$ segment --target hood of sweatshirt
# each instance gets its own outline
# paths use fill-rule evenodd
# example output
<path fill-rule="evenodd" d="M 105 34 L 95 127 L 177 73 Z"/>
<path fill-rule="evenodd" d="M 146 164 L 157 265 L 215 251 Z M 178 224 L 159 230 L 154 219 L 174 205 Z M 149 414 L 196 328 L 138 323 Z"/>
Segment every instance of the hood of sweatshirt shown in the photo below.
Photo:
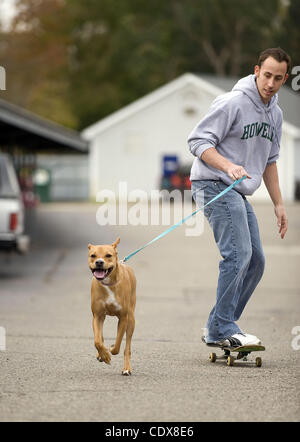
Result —
<path fill-rule="evenodd" d="M 257 88 L 255 75 L 251 74 L 241 79 L 236 83 L 231 92 L 218 96 L 214 101 L 205 117 L 198 123 L 189 136 L 188 141 L 191 153 L 195 156 L 190 177 L 191 181 L 196 180 L 221 180 L 228 185 L 232 183 L 231 178 L 223 171 L 210 166 L 201 159 L 203 152 L 214 146 L 220 154 L 235 164 L 242 165 L 252 178 L 243 181 L 237 185 L 235 189 L 245 195 L 252 195 L 260 185 L 266 165 L 276 161 L 279 156 L 282 120 L 282 112 L 278 105 L 278 94 L 274 95 L 267 104 L 263 102 Z"/>
<path fill-rule="evenodd" d="M 236 83 L 232 89 L 232 91 L 239 91 L 247 95 L 252 102 L 256 107 L 258 111 L 263 112 L 271 112 L 273 108 L 277 105 L 278 101 L 278 94 L 276 93 L 267 104 L 264 104 L 258 91 L 256 83 L 256 77 L 253 73 L 241 79 Z"/>

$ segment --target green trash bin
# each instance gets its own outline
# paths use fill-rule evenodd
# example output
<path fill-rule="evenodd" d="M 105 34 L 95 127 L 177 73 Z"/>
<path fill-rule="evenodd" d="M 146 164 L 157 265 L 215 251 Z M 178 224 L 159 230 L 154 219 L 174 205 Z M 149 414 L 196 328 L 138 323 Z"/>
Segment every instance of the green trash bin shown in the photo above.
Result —
<path fill-rule="evenodd" d="M 51 171 L 47 169 L 43 168 L 38 168 L 34 173 L 34 178 L 33 176 L 34 183 L 35 193 L 39 196 L 40 202 L 49 202 L 51 198 L 50 199 L 51 177 Z"/>

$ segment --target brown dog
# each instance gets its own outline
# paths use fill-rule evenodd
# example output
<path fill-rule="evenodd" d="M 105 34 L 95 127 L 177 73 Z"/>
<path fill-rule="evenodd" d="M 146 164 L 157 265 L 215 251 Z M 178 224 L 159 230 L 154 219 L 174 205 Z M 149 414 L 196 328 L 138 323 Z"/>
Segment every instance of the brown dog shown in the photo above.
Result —
<path fill-rule="evenodd" d="M 124 366 L 122 372 L 123 375 L 131 375 L 131 369 L 130 361 L 131 351 L 131 341 L 135 325 L 135 319 L 134 315 L 136 300 L 136 279 L 133 270 L 128 266 L 119 261 L 117 251 L 117 246 L 120 241 L 120 237 L 111 245 L 88 245 L 89 251 L 88 263 L 93 275 L 91 290 L 91 305 L 93 316 L 93 326 L 95 345 L 98 352 L 97 359 L 101 362 L 110 363 L 111 359 L 110 353 L 114 355 L 119 354 L 121 343 L 126 330 L 126 344 L 124 354 Z M 109 350 L 104 346 L 103 335 L 103 325 L 106 315 L 115 316 L 119 317 L 116 342 Z"/>

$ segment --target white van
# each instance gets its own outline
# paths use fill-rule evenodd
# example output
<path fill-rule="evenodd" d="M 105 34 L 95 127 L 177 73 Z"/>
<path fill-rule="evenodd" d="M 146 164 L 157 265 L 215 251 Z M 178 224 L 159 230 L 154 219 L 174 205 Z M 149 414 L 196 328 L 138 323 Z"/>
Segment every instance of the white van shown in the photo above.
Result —
<path fill-rule="evenodd" d="M 18 182 L 14 168 L 8 155 L 0 154 L 0 251 L 5 250 L 15 250 L 21 253 L 27 252 L 29 248 L 29 237 L 23 234 L 24 230 L 24 207 Z"/>

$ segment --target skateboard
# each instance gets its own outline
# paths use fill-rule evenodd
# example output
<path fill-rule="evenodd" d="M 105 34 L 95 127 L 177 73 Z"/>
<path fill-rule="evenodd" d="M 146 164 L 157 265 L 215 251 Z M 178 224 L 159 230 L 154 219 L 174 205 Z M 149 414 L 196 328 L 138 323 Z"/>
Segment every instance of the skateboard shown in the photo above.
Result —
<path fill-rule="evenodd" d="M 250 362 L 252 361 L 248 361 L 248 356 L 251 352 L 258 351 L 264 351 L 265 347 L 261 345 L 243 345 L 245 346 L 233 347 L 227 347 L 219 346 L 225 353 L 221 356 L 217 356 L 216 353 L 210 353 L 209 358 L 210 362 L 214 363 L 218 360 L 225 360 L 228 366 L 233 366 L 235 360 L 240 360 Z M 262 357 L 256 357 L 255 362 L 253 361 L 257 367 L 262 367 Z M 237 356 L 231 355 L 231 352 L 238 352 Z"/>

